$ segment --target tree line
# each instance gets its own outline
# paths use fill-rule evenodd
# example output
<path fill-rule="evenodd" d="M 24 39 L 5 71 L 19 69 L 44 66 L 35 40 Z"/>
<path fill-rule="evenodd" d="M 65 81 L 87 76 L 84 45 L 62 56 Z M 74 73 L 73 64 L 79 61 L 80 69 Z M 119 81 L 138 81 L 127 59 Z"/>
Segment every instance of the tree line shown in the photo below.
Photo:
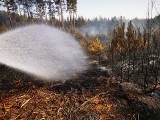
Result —
<path fill-rule="evenodd" d="M 90 57 L 98 61 L 99 63 L 100 64 L 110 66 L 112 69 L 112 74 L 114 74 L 118 79 L 121 83 L 124 82 L 132 82 L 137 84 L 141 87 L 143 88 L 144 92 L 153 92 L 160 83 L 160 79 L 159 81 L 160 75 L 160 32 L 159 28 L 156 28 L 152 29 L 149 27 L 142 30 L 133 26 L 132 21 L 129 21 L 127 24 L 122 21 L 111 31 L 112 36 L 109 43 L 102 43 L 99 36 L 85 37 L 78 35 L 77 35 L 80 40 L 82 47 L 87 51 L 88 51 Z M 145 25 L 148 26 L 148 24 Z"/>
<path fill-rule="evenodd" d="M 6 10 L 8 18 L 9 18 L 10 27 L 14 26 L 12 21 L 13 15 L 16 16 L 20 16 L 30 22 L 32 22 L 35 20 L 40 22 L 44 21 L 48 21 L 52 24 L 56 24 L 56 21 L 58 21 L 60 27 L 64 28 L 64 14 L 67 13 L 68 13 L 68 20 L 70 24 L 70 26 L 75 26 L 75 21 L 77 9 L 77 0 L 0 0 L 0 5 Z"/>

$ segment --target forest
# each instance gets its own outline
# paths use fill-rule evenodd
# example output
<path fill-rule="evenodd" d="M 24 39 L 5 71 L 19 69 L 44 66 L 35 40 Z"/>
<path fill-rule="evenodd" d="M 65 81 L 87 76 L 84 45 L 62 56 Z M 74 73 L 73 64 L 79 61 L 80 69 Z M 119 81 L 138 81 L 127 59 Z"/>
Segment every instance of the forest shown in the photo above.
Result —
<path fill-rule="evenodd" d="M 72 36 L 80 46 L 79 46 L 85 54 L 87 59 L 87 69 L 81 72 L 74 72 L 72 76 L 68 78 L 59 80 L 46 80 L 15 68 L 11 66 L 3 64 L 0 58 L 0 120 L 28 120 L 32 119 L 39 120 L 160 120 L 160 11 L 156 10 L 157 15 L 153 17 L 152 13 L 156 3 L 154 0 L 148 0 L 148 6 L 147 17 L 143 19 L 141 18 L 134 18 L 129 20 L 122 16 L 109 18 L 105 17 L 96 17 L 93 19 L 86 18 L 77 14 L 77 4 L 78 0 L 0 0 L 0 22 L 0 39 L 7 39 L 2 36 L 17 29 L 32 25 L 45 25 L 55 28 Z M 64 54 L 65 61 L 69 66 L 60 73 L 62 76 L 64 71 L 72 71 L 72 63 L 75 58 L 75 64 L 80 64 L 78 59 L 85 59 L 82 57 L 73 57 L 73 61 L 69 58 L 74 50 Z M 58 40 L 58 37 L 53 32 L 47 31 L 46 27 L 44 26 L 44 35 L 48 35 L 52 33 L 52 37 L 46 37 L 47 40 L 53 39 Z M 23 29 L 19 34 L 25 35 Z M 62 39 L 67 39 L 68 35 Z M 55 50 L 58 49 L 54 44 Z M 2 52 L 1 48 L 0 48 L 0 55 Z M 7 40 L 11 40 L 14 38 L 10 38 Z M 56 65 L 57 68 L 61 65 Z M 36 40 L 40 39 L 38 36 Z"/>

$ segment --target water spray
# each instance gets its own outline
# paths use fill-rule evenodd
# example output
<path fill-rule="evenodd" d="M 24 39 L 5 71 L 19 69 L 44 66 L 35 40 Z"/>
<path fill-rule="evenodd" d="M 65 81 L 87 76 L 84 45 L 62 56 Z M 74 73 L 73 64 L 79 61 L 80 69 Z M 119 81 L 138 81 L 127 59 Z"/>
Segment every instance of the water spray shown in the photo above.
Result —
<path fill-rule="evenodd" d="M 47 79 L 56 80 L 60 80 L 65 79 L 70 77 L 76 72 L 80 72 L 86 69 L 87 64 L 87 60 L 83 58 L 87 57 L 86 56 L 80 45 L 75 39 L 73 36 L 67 33 L 53 27 L 46 25 L 43 24 L 39 25 L 36 24 L 15 29 L 0 35 L 0 63 L 17 69 L 36 76 Z"/>

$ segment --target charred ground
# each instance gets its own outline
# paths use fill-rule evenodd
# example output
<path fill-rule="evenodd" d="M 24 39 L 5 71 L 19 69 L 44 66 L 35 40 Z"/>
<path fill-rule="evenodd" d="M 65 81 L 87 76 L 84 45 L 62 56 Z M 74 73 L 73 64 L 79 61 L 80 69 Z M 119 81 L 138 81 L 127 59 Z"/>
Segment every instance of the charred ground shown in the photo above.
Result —
<path fill-rule="evenodd" d="M 0 83 L 0 119 L 5 120 L 15 119 L 16 120 L 20 119 L 24 120 L 28 119 L 41 119 L 52 120 L 50 119 L 59 120 L 92 120 L 90 119 L 99 120 L 129 120 L 133 119 L 148 120 L 158 120 L 160 117 L 160 103 L 159 99 L 155 97 L 150 94 L 145 94 L 142 92 L 131 90 L 126 87 L 124 90 L 124 85 L 120 84 L 118 78 L 114 75 L 109 74 L 107 71 L 102 71 L 95 66 L 91 66 L 88 70 L 81 74 L 75 74 L 73 78 L 66 81 L 52 82 L 40 80 L 32 76 L 27 75 L 23 73 L 3 65 L 1 65 L 0 76 L 1 74 Z"/>

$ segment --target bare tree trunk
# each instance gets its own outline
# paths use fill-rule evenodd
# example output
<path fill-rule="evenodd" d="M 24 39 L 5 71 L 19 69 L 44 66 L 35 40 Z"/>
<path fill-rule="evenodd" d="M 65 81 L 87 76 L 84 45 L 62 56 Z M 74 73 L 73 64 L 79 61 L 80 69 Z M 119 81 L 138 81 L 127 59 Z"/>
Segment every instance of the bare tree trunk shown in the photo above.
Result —
<path fill-rule="evenodd" d="M 45 15 L 45 20 L 47 23 L 47 11 L 46 0 L 45 1 L 45 11 L 44 9 Z"/>
<path fill-rule="evenodd" d="M 73 26 L 72 21 L 72 12 L 73 11 L 69 10 L 69 14 L 70 24 L 71 28 Z"/>
<path fill-rule="evenodd" d="M 27 11 L 28 18 L 30 18 L 30 12 L 28 2 L 28 0 L 25 0 L 25 4 Z"/>
<path fill-rule="evenodd" d="M 21 17 L 21 14 L 20 3 L 18 3 L 19 8 L 18 6 L 19 10 L 19 13 Z"/>
<path fill-rule="evenodd" d="M 26 11 L 24 5 L 23 7 L 24 17 L 26 17 Z"/>
<path fill-rule="evenodd" d="M 40 21 L 42 21 L 42 7 L 40 5 L 39 15 L 40 13 Z"/>
<path fill-rule="evenodd" d="M 148 67 L 146 65 L 145 69 L 144 80 L 144 91 L 146 94 L 148 85 L 147 79 L 148 73 Z"/>
<path fill-rule="evenodd" d="M 59 6 L 60 4 L 59 8 L 60 6 L 60 12 L 61 20 L 61 24 L 62 30 L 64 28 L 64 24 L 63 11 L 62 4 L 62 0 L 60 0 Z"/>
<path fill-rule="evenodd" d="M 75 27 L 75 13 L 73 11 L 73 27 Z"/>
<path fill-rule="evenodd" d="M 10 24 L 11 28 L 12 26 L 12 21 L 10 13 L 9 7 L 7 2 L 9 1 L 5 0 L 5 3 L 6 7 L 9 20 Z"/>
<path fill-rule="evenodd" d="M 121 82 L 120 80 L 121 84 L 123 81 L 123 63 L 124 65 L 123 60 L 123 56 L 121 56 Z"/>

